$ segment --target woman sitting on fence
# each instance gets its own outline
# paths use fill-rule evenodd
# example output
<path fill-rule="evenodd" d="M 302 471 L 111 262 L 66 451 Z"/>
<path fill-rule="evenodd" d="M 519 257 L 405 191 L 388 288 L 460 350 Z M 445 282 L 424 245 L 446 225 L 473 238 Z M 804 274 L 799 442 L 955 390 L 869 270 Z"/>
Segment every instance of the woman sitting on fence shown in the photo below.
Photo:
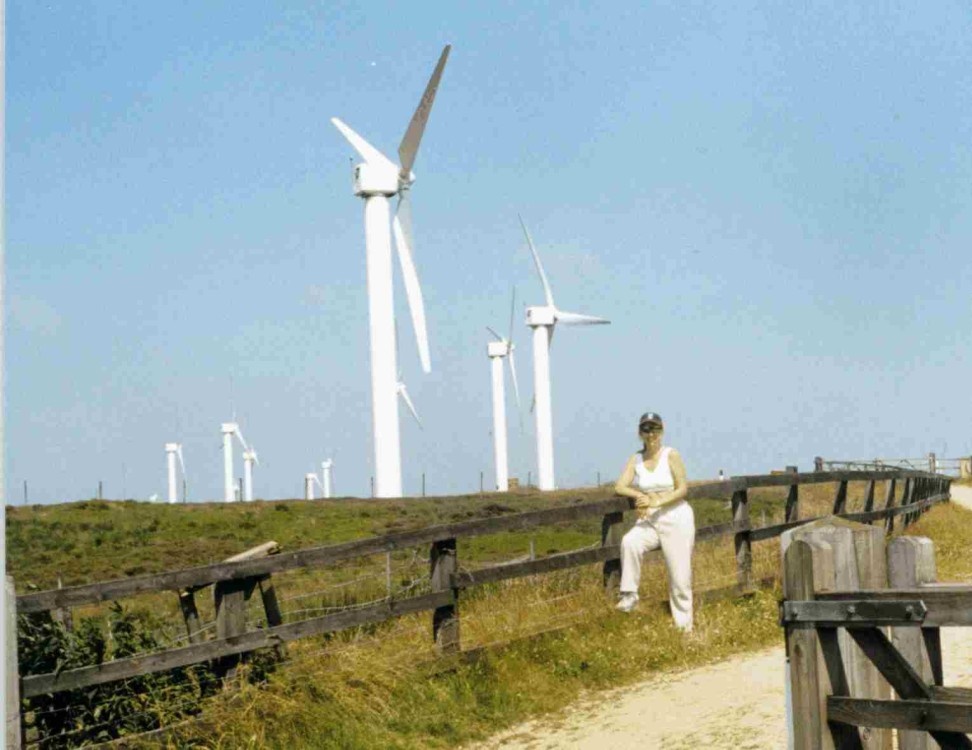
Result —
<path fill-rule="evenodd" d="M 622 571 L 618 609 L 628 613 L 637 606 L 642 557 L 646 552 L 661 547 L 668 571 L 670 592 L 670 607 L 676 627 L 690 633 L 693 624 L 691 578 L 691 560 L 695 534 L 694 512 L 686 500 L 687 484 L 685 468 L 679 453 L 673 448 L 663 446 L 664 425 L 661 416 L 649 411 L 639 419 L 639 435 L 645 447 L 630 458 L 615 487 L 617 494 L 634 498 L 639 520 L 622 539 L 621 548 Z"/>

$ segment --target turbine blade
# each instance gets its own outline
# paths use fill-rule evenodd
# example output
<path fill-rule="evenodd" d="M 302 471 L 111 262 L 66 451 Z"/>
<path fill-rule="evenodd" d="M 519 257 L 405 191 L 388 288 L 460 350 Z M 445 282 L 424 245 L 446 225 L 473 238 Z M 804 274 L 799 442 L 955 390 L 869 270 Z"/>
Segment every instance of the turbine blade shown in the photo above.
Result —
<path fill-rule="evenodd" d="M 509 350 L 508 359 L 514 391 L 516 405 L 518 413 L 521 409 L 520 400 L 515 362 L 514 352 L 511 346 Z"/>
<path fill-rule="evenodd" d="M 407 190 L 400 194 L 398 205 L 393 223 L 393 231 L 400 261 L 408 304 L 416 337 L 421 364 L 424 372 L 428 374 L 431 370 L 428 337 L 423 297 L 412 255 L 412 243 L 410 205 Z"/>
<path fill-rule="evenodd" d="M 609 320 L 603 318 L 557 310 L 555 313 L 555 318 L 558 324 L 562 323 L 566 325 L 585 325 L 610 324 Z"/>
<path fill-rule="evenodd" d="M 243 447 L 245 451 L 249 451 L 249 447 L 246 442 L 238 425 L 234 432 L 234 433 L 240 442 Z"/>
<path fill-rule="evenodd" d="M 503 341 L 503 338 L 490 327 L 486 326 L 487 331 L 493 336 L 494 336 L 497 341 Z"/>
<path fill-rule="evenodd" d="M 186 477 L 186 472 L 184 462 L 181 443 L 177 449 L 176 453 L 178 458 L 182 474 L 184 481 Z"/>
<path fill-rule="evenodd" d="M 437 91 L 446 62 L 451 49 L 451 45 L 446 45 L 443 50 L 422 97 L 399 146 L 398 153 L 401 166 L 400 173 L 400 179 L 406 182 L 410 180 L 410 175 Z"/>
<path fill-rule="evenodd" d="M 514 327 L 516 292 L 514 285 L 512 292 L 511 303 L 511 309 L 509 330 L 509 334 L 507 340 L 508 344 L 512 347 Z"/>
<path fill-rule="evenodd" d="M 397 172 L 397 168 L 394 163 L 338 118 L 332 116 L 331 121 L 362 158 L 368 163 L 378 166 L 383 166 L 393 172 Z"/>
<path fill-rule="evenodd" d="M 421 428 L 423 427 L 422 423 L 412 402 L 408 394 L 407 389 L 404 383 L 399 383 L 398 391 L 410 412 L 420 427 Z"/>
<path fill-rule="evenodd" d="M 535 265 L 540 276 L 544 289 L 547 306 L 555 307 L 552 292 L 531 236 L 521 216 L 517 215 L 525 234 L 526 238 L 534 259 Z"/>

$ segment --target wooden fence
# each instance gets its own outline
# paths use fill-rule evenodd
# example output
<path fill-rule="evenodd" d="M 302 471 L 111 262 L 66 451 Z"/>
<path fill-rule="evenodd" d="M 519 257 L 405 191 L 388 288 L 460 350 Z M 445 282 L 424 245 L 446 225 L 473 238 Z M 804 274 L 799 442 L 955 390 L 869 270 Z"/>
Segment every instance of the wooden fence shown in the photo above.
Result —
<path fill-rule="evenodd" d="M 18 613 L 57 611 L 152 592 L 171 591 L 177 594 L 191 640 L 187 646 L 57 672 L 20 675 L 20 697 L 25 698 L 87 687 L 205 662 L 214 663 L 221 674 L 231 673 L 240 655 L 303 638 L 380 622 L 419 611 L 432 611 L 432 637 L 440 654 L 459 652 L 459 601 L 463 590 L 494 582 L 598 563 L 603 565 L 605 587 L 616 589 L 620 573 L 620 543 L 624 530 L 623 512 L 633 509 L 632 500 L 615 496 L 583 504 L 454 523 L 290 552 L 278 552 L 268 545 L 224 562 L 162 573 L 23 594 L 15 598 Z M 731 498 L 732 521 L 697 529 L 697 540 L 731 535 L 734 539 L 737 590 L 744 593 L 752 589 L 752 542 L 773 538 L 812 519 L 800 519 L 799 487 L 806 484 L 836 483 L 832 513 L 861 522 L 883 521 L 889 531 L 899 517 L 907 525 L 933 505 L 948 499 L 950 477 L 908 470 L 885 470 L 865 472 L 844 471 L 743 476 L 690 486 L 688 499 Z M 426 544 L 430 545 L 430 592 L 405 598 L 393 598 L 341 612 L 285 623 L 279 613 L 271 576 L 282 571 L 320 567 L 347 560 Z M 602 517 L 600 546 L 468 572 L 458 570 L 458 540 L 582 519 Z M 789 487 L 783 523 L 756 528 L 750 522 L 748 490 L 767 487 Z M 214 585 L 217 637 L 201 641 L 194 597 L 202 588 Z M 246 632 L 243 610 L 246 600 L 257 590 L 261 591 L 268 627 Z M 863 512 L 846 513 L 848 482 L 866 482 Z M 875 482 L 886 482 L 882 508 L 876 509 Z"/>
<path fill-rule="evenodd" d="M 892 748 L 891 728 L 898 730 L 898 750 L 927 750 L 933 747 L 971 749 L 972 741 L 965 733 L 972 732 L 972 688 L 944 687 L 940 627 L 972 626 L 972 585 L 936 584 L 933 544 L 927 538 L 899 537 L 885 547 L 883 535 L 875 537 L 872 528 L 855 524 L 839 525 L 826 521 L 789 533 L 791 540 L 785 539 L 784 600 L 781 604 L 781 622 L 785 629 L 792 701 L 791 746 L 794 750 Z M 891 700 L 891 688 L 898 698 Z"/>

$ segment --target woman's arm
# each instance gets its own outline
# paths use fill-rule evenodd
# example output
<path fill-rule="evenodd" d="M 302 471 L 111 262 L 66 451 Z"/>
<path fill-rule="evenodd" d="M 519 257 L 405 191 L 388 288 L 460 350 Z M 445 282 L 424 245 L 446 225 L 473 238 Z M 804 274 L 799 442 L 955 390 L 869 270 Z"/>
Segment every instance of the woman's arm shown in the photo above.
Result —
<path fill-rule="evenodd" d="M 650 493 L 652 497 L 650 504 L 650 508 L 656 508 L 679 501 L 685 498 L 687 494 L 687 482 L 685 466 L 678 451 L 672 448 L 669 453 L 669 465 L 673 478 L 674 489 L 666 492 Z"/>
<path fill-rule="evenodd" d="M 635 475 L 635 462 L 638 457 L 637 454 L 629 458 L 629 459 L 621 475 L 615 485 L 615 491 L 617 495 L 633 498 L 637 501 L 643 498 L 644 494 L 631 486 Z"/>

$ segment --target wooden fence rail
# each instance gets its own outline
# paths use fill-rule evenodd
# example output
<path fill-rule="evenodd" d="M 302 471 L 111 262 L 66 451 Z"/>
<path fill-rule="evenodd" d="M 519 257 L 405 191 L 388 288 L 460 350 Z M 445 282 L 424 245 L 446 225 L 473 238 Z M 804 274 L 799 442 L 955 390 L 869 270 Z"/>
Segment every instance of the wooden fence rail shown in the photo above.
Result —
<path fill-rule="evenodd" d="M 33 613 L 106 601 L 150 592 L 177 591 L 190 635 L 189 645 L 148 655 L 120 659 L 93 666 L 21 677 L 21 695 L 25 698 L 95 685 L 214 660 L 226 673 L 241 654 L 302 638 L 380 622 L 420 611 L 433 611 L 432 633 L 440 653 L 460 651 L 459 595 L 465 589 L 490 583 L 596 563 L 603 564 L 604 581 L 609 590 L 617 589 L 623 513 L 634 508 L 631 499 L 613 497 L 577 505 L 442 525 L 322 547 L 272 554 L 268 546 L 216 564 L 157 574 L 25 594 L 17 597 L 18 613 Z M 873 482 L 890 480 L 884 509 L 842 515 L 861 521 L 888 520 L 900 515 L 912 520 L 936 503 L 948 500 L 949 477 L 905 470 L 864 472 L 824 472 L 745 476 L 690 487 L 689 498 L 732 498 L 733 521 L 699 528 L 696 539 L 733 535 L 736 556 L 738 591 L 744 593 L 753 588 L 751 544 L 815 520 L 797 518 L 799 485 L 839 482 L 833 510 L 845 511 L 848 481 L 869 482 L 865 507 L 873 506 Z M 312 567 L 429 543 L 431 593 L 399 599 L 393 598 L 331 614 L 284 624 L 274 597 L 266 594 L 271 573 Z M 467 572 L 459 572 L 457 540 L 598 516 L 602 517 L 601 546 Z M 747 490 L 760 487 L 789 487 L 785 523 L 758 528 L 751 527 Z M 192 594 L 202 587 L 216 584 L 218 637 L 209 641 L 192 640 L 199 630 Z M 267 616 L 267 628 L 246 632 L 240 616 L 243 600 L 260 584 Z M 909 503 L 893 507 L 894 481 L 901 480 L 915 489 L 907 496 Z"/>

